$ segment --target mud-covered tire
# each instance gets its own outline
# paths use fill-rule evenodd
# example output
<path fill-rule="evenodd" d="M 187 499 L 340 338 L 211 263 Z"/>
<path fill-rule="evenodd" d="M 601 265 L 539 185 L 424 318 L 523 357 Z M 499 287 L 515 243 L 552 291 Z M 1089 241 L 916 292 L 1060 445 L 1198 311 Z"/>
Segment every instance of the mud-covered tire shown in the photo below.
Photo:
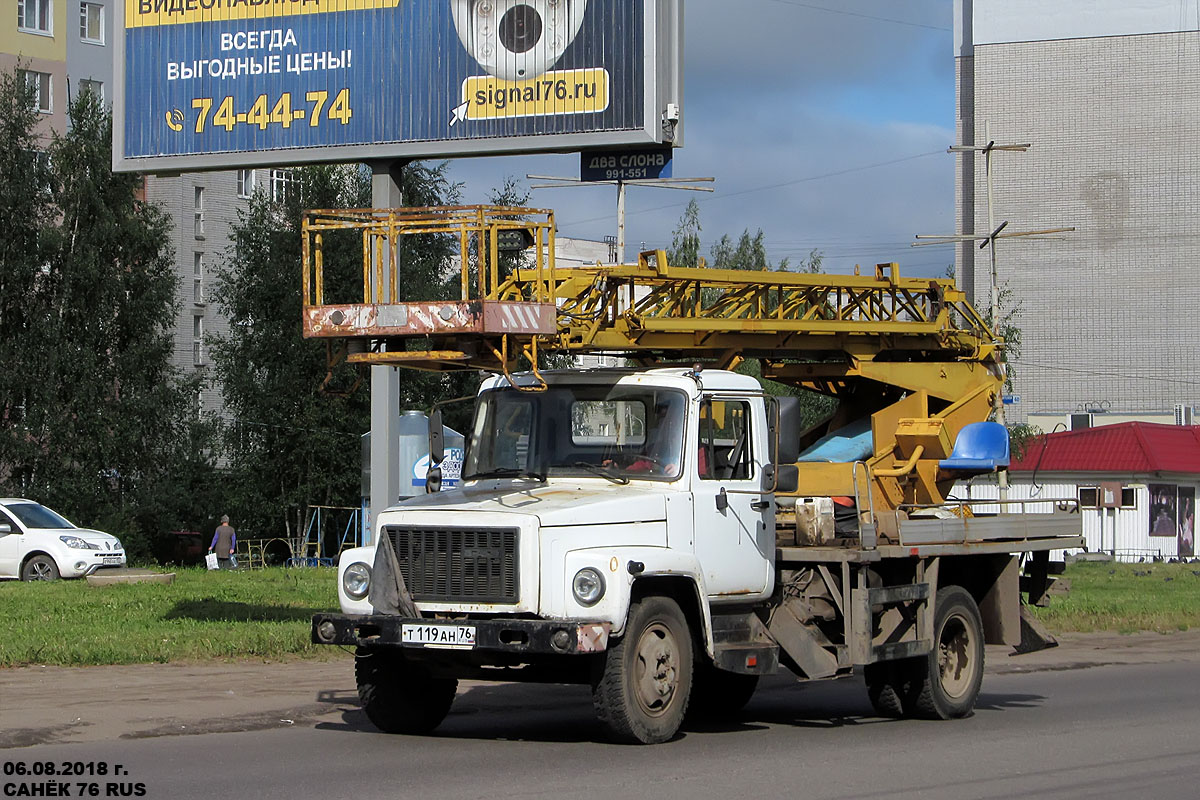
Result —
<path fill-rule="evenodd" d="M 692 686 L 693 666 L 692 636 L 682 612 L 675 601 L 664 597 L 648 597 L 632 604 L 625 635 L 607 650 L 599 676 L 593 684 L 593 704 L 597 717 L 613 741 L 634 744 L 653 744 L 667 741 L 676 735 L 685 717 Z"/>
<path fill-rule="evenodd" d="M 436 728 L 444 719 L 448 713 L 457 691 L 457 680 L 450 678 L 434 678 L 426 667 L 406 661 L 400 653 L 362 648 L 358 649 L 355 660 L 355 675 L 360 702 L 368 718 L 382 732 L 400 734 L 425 734 Z"/>
<path fill-rule="evenodd" d="M 742 710 L 752 697 L 759 683 L 759 676 L 733 673 L 718 669 L 710 663 L 697 660 L 694 666 L 692 688 L 687 715 L 689 721 L 719 720 L 732 717 Z"/>
<path fill-rule="evenodd" d="M 901 661 L 883 662 L 866 665 L 863 670 L 869 700 L 877 714 L 883 717 L 898 718 L 905 716 L 903 697 L 908 686 L 913 667 L 909 658 Z"/>
<path fill-rule="evenodd" d="M 27 560 L 21 569 L 21 580 L 26 581 L 54 581 L 60 579 L 60 573 L 54 559 L 46 555 L 36 555 Z"/>
<path fill-rule="evenodd" d="M 985 653 L 983 627 L 977 604 L 969 593 L 961 587 L 949 586 L 937 591 L 932 652 L 917 661 L 918 667 L 903 699 L 906 714 L 923 719 L 946 719 L 967 717 L 973 712 L 982 684 Z"/>

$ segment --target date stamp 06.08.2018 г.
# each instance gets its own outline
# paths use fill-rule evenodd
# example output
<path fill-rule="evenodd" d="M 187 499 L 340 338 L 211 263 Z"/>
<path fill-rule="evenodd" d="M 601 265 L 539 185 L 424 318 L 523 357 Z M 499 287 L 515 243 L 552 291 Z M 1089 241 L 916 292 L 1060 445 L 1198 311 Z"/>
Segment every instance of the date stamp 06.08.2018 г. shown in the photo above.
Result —
<path fill-rule="evenodd" d="M 3 766 L 0 793 L 3 798 L 42 797 L 107 797 L 145 797 L 147 793 L 146 784 L 129 780 L 128 771 L 123 765 L 101 761 L 38 761 L 6 761 Z"/>

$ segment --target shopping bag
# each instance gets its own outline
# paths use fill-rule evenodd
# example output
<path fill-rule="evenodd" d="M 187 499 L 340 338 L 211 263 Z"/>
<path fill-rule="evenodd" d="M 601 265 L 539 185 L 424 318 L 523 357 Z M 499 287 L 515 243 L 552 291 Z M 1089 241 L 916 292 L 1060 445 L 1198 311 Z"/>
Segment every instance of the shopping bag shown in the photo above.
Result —
<path fill-rule="evenodd" d="M 219 568 L 217 555 L 214 553 L 208 553 L 205 558 L 205 562 L 208 570 L 215 570 Z"/>

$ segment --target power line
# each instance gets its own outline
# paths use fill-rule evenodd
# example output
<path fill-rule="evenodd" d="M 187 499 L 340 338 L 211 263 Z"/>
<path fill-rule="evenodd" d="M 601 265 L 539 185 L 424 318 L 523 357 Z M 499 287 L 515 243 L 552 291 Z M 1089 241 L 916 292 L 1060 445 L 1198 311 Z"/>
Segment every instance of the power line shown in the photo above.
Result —
<path fill-rule="evenodd" d="M 938 150 L 904 157 L 805 177 L 776 184 L 766 185 L 728 193 L 721 193 L 696 199 L 695 202 L 700 203 L 730 198 L 762 191 L 766 191 L 873 169 L 884 167 L 937 155 L 944 155 L 945 150 Z M 638 210 L 638 213 L 647 213 L 686 206 L 687 203 L 680 202 Z M 579 220 L 562 221 L 561 225 L 578 225 L 611 219 L 609 215 Z"/>
<path fill-rule="evenodd" d="M 794 0 L 767 0 L 778 4 L 792 6 L 834 14 L 848 16 L 906 26 L 939 31 L 950 32 L 951 28 L 925 24 L 904 20 L 883 17 L 840 9 L 826 7 Z"/>

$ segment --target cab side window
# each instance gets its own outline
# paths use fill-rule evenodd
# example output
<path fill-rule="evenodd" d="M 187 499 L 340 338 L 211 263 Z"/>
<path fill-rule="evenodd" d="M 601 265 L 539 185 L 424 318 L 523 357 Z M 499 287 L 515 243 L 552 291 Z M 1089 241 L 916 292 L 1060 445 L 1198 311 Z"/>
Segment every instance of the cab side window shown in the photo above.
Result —
<path fill-rule="evenodd" d="M 737 401 L 705 400 L 701 407 L 697 449 L 698 476 L 705 480 L 746 480 L 752 477 L 751 443 L 749 425 L 750 408 L 748 403 Z"/>

